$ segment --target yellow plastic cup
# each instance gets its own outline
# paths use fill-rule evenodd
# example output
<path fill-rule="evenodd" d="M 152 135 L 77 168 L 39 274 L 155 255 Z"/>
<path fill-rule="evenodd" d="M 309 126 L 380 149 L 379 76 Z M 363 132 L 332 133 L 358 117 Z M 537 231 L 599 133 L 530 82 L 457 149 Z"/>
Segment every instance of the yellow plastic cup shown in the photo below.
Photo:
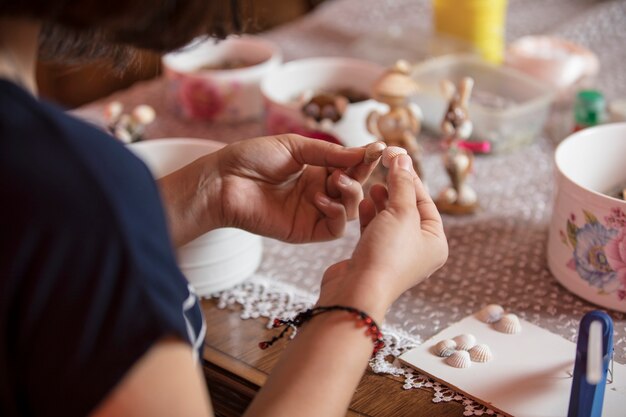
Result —
<path fill-rule="evenodd" d="M 484 59 L 494 63 L 501 63 L 503 59 L 505 40 L 505 27 L 507 4 L 507 0 L 433 0 L 434 26 L 436 34 L 441 34 L 464 40 L 474 46 L 481 54 Z"/>

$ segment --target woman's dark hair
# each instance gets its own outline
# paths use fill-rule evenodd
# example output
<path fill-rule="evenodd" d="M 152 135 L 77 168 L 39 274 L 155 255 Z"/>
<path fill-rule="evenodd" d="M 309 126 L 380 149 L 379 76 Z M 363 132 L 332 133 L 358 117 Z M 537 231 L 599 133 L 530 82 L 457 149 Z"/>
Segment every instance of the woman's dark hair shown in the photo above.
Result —
<path fill-rule="evenodd" d="M 40 38 L 40 58 L 45 59 L 62 60 L 66 62 L 79 62 L 87 59 L 110 58 L 116 66 L 125 66 L 134 55 L 134 49 L 145 49 L 160 52 L 174 50 L 183 46 L 196 36 L 205 35 L 222 38 L 229 34 L 243 31 L 242 23 L 245 12 L 239 0 L 12 0 L 0 0 L 0 16 L 28 17 L 42 20 L 44 25 Z"/>

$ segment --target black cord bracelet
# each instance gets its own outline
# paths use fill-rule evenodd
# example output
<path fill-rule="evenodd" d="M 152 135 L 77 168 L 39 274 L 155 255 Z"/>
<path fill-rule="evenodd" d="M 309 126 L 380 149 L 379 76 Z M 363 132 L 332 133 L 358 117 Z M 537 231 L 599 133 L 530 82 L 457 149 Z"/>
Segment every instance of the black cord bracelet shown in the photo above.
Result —
<path fill-rule="evenodd" d="M 276 318 L 273 322 L 273 328 L 285 327 L 278 335 L 267 341 L 259 342 L 259 348 L 266 349 L 274 344 L 278 340 L 284 337 L 290 329 L 292 331 L 288 338 L 292 339 L 297 333 L 297 329 L 305 323 L 317 315 L 332 311 L 344 311 L 352 314 L 357 321 L 357 325 L 362 326 L 367 326 L 365 334 L 370 337 L 374 345 L 372 356 L 374 356 L 378 351 L 384 347 L 383 335 L 375 321 L 366 313 L 355 308 L 346 306 L 336 305 L 331 306 L 321 306 L 308 309 L 296 315 L 293 319 L 285 320 Z"/>

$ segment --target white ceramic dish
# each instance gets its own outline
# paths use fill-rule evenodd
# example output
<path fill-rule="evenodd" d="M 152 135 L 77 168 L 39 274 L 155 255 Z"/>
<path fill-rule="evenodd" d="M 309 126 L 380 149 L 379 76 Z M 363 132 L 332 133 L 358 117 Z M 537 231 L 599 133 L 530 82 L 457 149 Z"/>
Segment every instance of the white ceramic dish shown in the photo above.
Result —
<path fill-rule="evenodd" d="M 532 142 L 543 129 L 554 93 L 550 87 L 518 71 L 489 64 L 471 55 L 460 54 L 443 56 L 428 60 L 415 66 L 412 75 L 420 86 L 420 90 L 413 99 L 423 111 L 423 126 L 435 132 L 439 132 L 441 121 L 446 109 L 447 103 L 440 89 L 441 79 L 448 79 L 457 84 L 465 76 L 473 77 L 475 83 L 468 110 L 474 127 L 472 139 L 489 141 L 494 152 L 508 150 Z"/>
<path fill-rule="evenodd" d="M 169 80 L 169 91 L 180 114 L 189 119 L 234 122 L 261 117 L 263 110 L 263 104 L 259 86 L 262 78 L 277 69 L 283 60 L 278 47 L 266 40 L 251 36 L 229 38 L 222 41 L 211 39 L 194 42 L 180 51 L 167 54 L 162 59 L 165 75 Z M 220 64 L 238 61 L 253 64 L 242 68 L 219 69 Z"/>
<path fill-rule="evenodd" d="M 549 268 L 560 283 L 572 292 L 593 303 L 614 310 L 626 312 L 626 201 L 605 194 L 626 186 L 626 122 L 589 128 L 571 135 L 558 146 L 555 155 L 557 190 L 549 233 L 548 250 L 547 256 Z"/>
<path fill-rule="evenodd" d="M 261 90 L 266 104 L 266 126 L 268 134 L 295 133 L 316 137 L 320 132 L 311 131 L 306 125 L 305 118 L 301 112 L 298 97 L 306 91 L 331 91 L 341 89 L 351 89 L 368 95 L 372 85 L 385 69 L 381 66 L 370 62 L 347 58 L 335 57 L 323 57 L 298 60 L 287 63 L 264 79 L 261 84 Z M 349 104 L 342 118 L 327 132 L 339 142 L 346 146 L 360 146 L 376 140 L 366 129 L 366 117 L 374 109 L 384 109 L 385 106 L 371 99 L 362 101 Z"/>
<path fill-rule="evenodd" d="M 246 279 L 257 269 L 262 257 L 262 239 L 258 236 L 235 228 L 224 228 L 209 232 L 178 248 L 177 255 L 179 266 L 186 277 L 200 295 L 208 295 L 234 286 Z M 215 141 L 200 139 L 171 138 L 173 139 L 158 139 L 130 144 L 129 148 L 146 163 L 156 179 L 166 175 L 206 154 L 216 151 L 224 145 Z"/>

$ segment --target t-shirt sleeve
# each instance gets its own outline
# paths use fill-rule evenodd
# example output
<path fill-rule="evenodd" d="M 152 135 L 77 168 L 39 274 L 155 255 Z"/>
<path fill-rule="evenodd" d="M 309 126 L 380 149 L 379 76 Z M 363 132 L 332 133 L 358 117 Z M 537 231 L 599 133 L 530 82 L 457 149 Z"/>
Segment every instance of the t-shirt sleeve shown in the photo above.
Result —
<path fill-rule="evenodd" d="M 81 150 L 44 145 L 38 151 L 47 158 L 71 162 L 61 166 L 33 160 L 30 152 L 23 150 L 24 161 L 19 161 L 21 150 L 12 149 L 14 176 L 0 180 L 5 196 L 10 203 L 3 208 L 0 223 L 4 236 L 0 264 L 5 294 L 1 295 L 3 344 L 0 367 L 5 371 L 2 396 L 11 397 L 16 411 L 39 416 L 69 416 L 89 414 L 121 380 L 133 365 L 160 339 L 171 335 L 189 342 L 190 325 L 185 306 L 193 296 L 176 264 L 156 186 L 145 166 L 117 144 L 105 145 L 88 160 L 75 153 Z M 43 164 L 34 170 L 23 171 L 23 167 L 32 162 Z"/>

